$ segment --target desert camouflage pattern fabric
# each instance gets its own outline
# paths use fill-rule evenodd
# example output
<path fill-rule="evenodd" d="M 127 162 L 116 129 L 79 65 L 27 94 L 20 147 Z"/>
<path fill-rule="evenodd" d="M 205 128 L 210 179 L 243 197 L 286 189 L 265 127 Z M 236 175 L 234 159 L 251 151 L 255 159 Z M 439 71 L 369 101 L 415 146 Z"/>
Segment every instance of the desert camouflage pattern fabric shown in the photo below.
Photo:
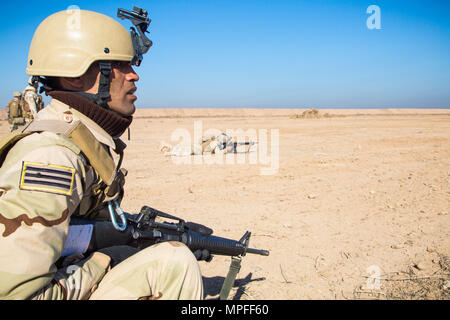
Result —
<path fill-rule="evenodd" d="M 21 107 L 21 100 L 18 98 L 13 98 L 8 104 L 6 108 L 6 111 L 8 122 L 10 125 L 10 130 L 11 132 L 15 130 L 21 126 L 26 124 L 26 121 L 23 115 Z"/>
<path fill-rule="evenodd" d="M 203 295 L 202 279 L 198 263 L 189 249 L 181 243 L 165 243 L 142 250 L 112 268 L 111 257 L 98 251 L 88 256 L 79 256 L 71 262 L 67 262 L 74 257 L 68 257 L 60 265 L 62 251 L 68 235 L 70 217 L 75 216 L 85 217 L 98 203 L 98 188 L 102 182 L 99 176 L 89 164 L 78 147 L 67 136 L 46 131 L 39 133 L 33 133 L 21 139 L 9 151 L 0 169 L 0 299 L 201 299 Z M 60 120 L 68 122 L 80 120 L 105 147 L 113 149 L 115 145 L 113 139 L 100 127 L 87 117 L 66 105 L 54 99 L 49 105 L 37 114 L 37 120 Z"/>
<path fill-rule="evenodd" d="M 29 86 L 27 86 L 23 91 L 23 92 L 22 108 L 24 112 L 24 117 L 31 119 L 34 119 L 39 111 L 43 108 L 42 97 L 35 92 L 36 91 L 33 87 Z"/>

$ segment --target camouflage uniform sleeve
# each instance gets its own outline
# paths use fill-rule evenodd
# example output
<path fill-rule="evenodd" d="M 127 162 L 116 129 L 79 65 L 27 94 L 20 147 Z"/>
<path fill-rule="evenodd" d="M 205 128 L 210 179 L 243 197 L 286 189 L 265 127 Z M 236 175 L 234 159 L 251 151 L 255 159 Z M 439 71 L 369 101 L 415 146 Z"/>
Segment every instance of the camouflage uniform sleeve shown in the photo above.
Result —
<path fill-rule="evenodd" d="M 34 118 L 36 115 L 38 111 L 37 109 L 38 97 L 36 93 L 28 91 L 25 95 L 24 98 L 24 104 L 25 102 L 27 103 L 30 110 L 28 111 L 30 112 L 32 117 Z"/>
<path fill-rule="evenodd" d="M 20 140 L 9 152 L 0 170 L 0 299 L 85 299 L 89 297 L 91 290 L 101 279 L 109 266 L 109 257 L 100 253 L 95 253 L 88 258 L 58 271 L 55 263 L 60 257 L 68 234 L 69 218 L 74 213 L 92 181 L 92 168 L 85 165 L 79 150 L 69 139 L 53 133 L 44 132 L 39 134 L 35 133 Z"/>

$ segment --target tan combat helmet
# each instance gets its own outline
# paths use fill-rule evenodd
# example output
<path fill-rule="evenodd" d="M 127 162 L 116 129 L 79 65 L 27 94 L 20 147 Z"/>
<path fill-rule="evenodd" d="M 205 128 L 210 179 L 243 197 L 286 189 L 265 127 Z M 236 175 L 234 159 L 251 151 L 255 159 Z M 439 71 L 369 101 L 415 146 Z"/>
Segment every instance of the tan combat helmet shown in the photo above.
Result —
<path fill-rule="evenodd" d="M 85 10 L 68 10 L 55 13 L 44 20 L 36 30 L 29 49 L 28 62 L 26 71 L 28 75 L 37 76 L 78 77 L 84 74 L 93 62 L 101 60 L 108 60 L 131 61 L 134 55 L 133 44 L 129 33 L 120 23 L 105 15 Z"/>
<path fill-rule="evenodd" d="M 95 98 L 100 105 L 106 105 L 106 101 L 109 97 L 109 77 L 111 70 L 111 61 L 127 61 L 138 66 L 142 58 L 142 54 L 147 52 L 151 45 L 151 41 L 145 42 L 147 46 L 144 53 L 140 46 L 142 35 L 146 30 L 151 20 L 147 18 L 147 11 L 140 8 L 135 7 L 133 12 L 121 9 L 124 15 L 118 17 L 130 19 L 139 30 L 140 38 L 132 27 L 131 34 L 117 21 L 105 15 L 95 12 L 77 9 L 58 12 L 46 18 L 38 27 L 35 32 L 30 46 L 26 71 L 28 75 L 34 76 L 33 79 L 38 79 L 45 84 L 44 79 L 37 77 L 78 77 L 84 74 L 93 62 L 100 61 L 99 65 L 101 73 L 99 91 Z"/>

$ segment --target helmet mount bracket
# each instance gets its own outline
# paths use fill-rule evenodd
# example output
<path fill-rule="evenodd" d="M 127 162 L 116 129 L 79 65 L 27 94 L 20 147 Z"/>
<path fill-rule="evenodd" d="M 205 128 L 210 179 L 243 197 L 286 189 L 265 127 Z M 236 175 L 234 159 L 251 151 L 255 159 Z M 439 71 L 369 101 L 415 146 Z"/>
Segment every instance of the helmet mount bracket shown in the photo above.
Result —
<path fill-rule="evenodd" d="M 134 6 L 133 11 L 129 11 L 124 9 L 118 9 L 117 16 L 122 19 L 129 19 L 133 24 L 137 28 L 131 27 L 130 32 L 135 54 L 131 62 L 132 65 L 139 66 L 143 60 L 143 56 L 149 49 L 152 45 L 152 41 L 145 35 L 146 32 L 151 21 L 148 17 L 148 12 L 141 8 Z"/>

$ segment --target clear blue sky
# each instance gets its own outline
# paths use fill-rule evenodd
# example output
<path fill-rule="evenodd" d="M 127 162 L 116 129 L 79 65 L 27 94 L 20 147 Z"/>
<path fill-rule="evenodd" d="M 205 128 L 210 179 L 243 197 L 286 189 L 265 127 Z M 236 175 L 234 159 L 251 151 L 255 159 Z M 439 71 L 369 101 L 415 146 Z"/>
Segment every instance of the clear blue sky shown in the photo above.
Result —
<path fill-rule="evenodd" d="M 131 9 L 135 4 L 149 10 L 152 21 L 150 37 L 154 43 L 140 68 L 135 69 L 139 74 L 137 107 L 415 107 L 450 108 L 450 1 L 364 1 L 324 0 L 320 1 L 256 0 L 236 0 L 215 1 L 211 0 L 107 1 L 17 1 L 2 1 L 0 16 L 1 68 L 3 75 L 0 80 L 0 107 L 4 107 L 12 97 L 12 92 L 25 86 L 27 78 L 25 71 L 29 45 L 36 28 L 43 19 L 55 12 L 67 9 L 71 5 L 116 17 L 117 7 Z M 365 23 L 370 16 L 365 10 L 372 4 L 378 5 L 381 11 L 381 29 L 369 30 Z M 128 29 L 130 25 L 120 20 Z"/>

